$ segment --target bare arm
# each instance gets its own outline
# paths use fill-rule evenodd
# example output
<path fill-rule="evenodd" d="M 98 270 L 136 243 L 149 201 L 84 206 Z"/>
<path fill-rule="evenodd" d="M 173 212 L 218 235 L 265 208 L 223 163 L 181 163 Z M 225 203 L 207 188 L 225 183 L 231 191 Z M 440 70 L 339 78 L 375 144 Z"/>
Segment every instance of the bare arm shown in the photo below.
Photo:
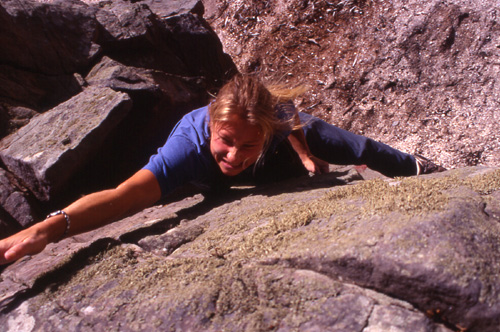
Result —
<path fill-rule="evenodd" d="M 73 235 L 85 232 L 100 227 L 125 216 L 141 210 L 153 204 L 161 198 L 161 190 L 155 177 L 149 170 L 140 170 L 116 188 L 95 193 L 83 197 L 64 209 L 71 219 L 71 225 L 68 235 Z M 66 227 L 66 222 L 64 216 L 58 215 L 36 224 L 31 227 L 0 241 L 0 264 L 4 264 L 18 259 L 26 255 L 40 253 L 48 243 L 58 241 L 62 236 Z"/>
<path fill-rule="evenodd" d="M 328 173 L 329 169 L 329 164 L 325 161 L 318 158 L 313 155 L 310 150 L 301 127 L 292 131 L 288 138 L 288 139 L 292 146 L 299 156 L 303 164 L 308 171 L 313 173 L 318 174 Z M 300 124 L 300 120 L 297 112 L 294 117 L 296 125 Z"/>

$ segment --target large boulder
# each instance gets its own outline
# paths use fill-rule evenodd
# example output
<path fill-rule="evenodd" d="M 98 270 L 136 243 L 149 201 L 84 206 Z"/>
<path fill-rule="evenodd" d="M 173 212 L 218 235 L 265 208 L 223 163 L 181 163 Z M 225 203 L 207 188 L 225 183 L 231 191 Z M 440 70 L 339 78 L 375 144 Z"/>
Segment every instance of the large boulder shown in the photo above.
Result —
<path fill-rule="evenodd" d="M 132 105 L 130 98 L 125 93 L 117 92 L 111 89 L 96 87 L 89 87 L 81 93 L 51 110 L 33 118 L 30 123 L 0 142 L 0 158 L 9 170 L 23 180 L 32 193 L 41 201 L 49 201 L 54 192 L 61 189 L 75 172 L 75 168 L 83 164 L 85 160 L 97 150 L 108 134 L 126 115 Z"/>
<path fill-rule="evenodd" d="M 7 199 L 0 200 L 0 218 L 5 226 L 1 233 L 2 237 L 38 219 L 55 206 L 61 206 L 84 193 L 116 185 L 146 163 L 148 158 L 166 139 L 170 130 L 184 113 L 207 103 L 211 94 L 236 70 L 231 59 L 223 53 L 222 46 L 217 37 L 202 17 L 204 9 L 201 1 L 119 1 L 37 0 L 15 1 L 8 0 L 0 3 L 0 64 L 0 143 L 1 167 L 11 176 L 9 181 L 1 177 Z M 15 217 L 10 211 L 17 211 Z"/>
<path fill-rule="evenodd" d="M 234 72 L 232 60 L 222 52 L 222 45 L 211 28 L 204 20 L 200 18 L 203 12 L 203 6 L 201 1 L 189 1 L 163 2 L 151 1 L 125 2 L 117 1 L 103 2 L 99 7 L 96 17 L 103 30 L 99 39 L 99 44 L 103 46 L 104 53 L 126 65 L 148 68 L 183 76 L 198 76 L 204 78 L 208 87 L 219 84 L 227 71 Z"/>
<path fill-rule="evenodd" d="M 0 100 L 8 105 L 17 106 L 26 106 L 39 111 L 43 111 L 67 99 L 78 92 L 79 88 L 78 83 L 72 74 L 84 70 L 98 54 L 100 47 L 94 42 L 98 27 L 93 10 L 79 0 L 61 1 L 54 3 L 43 3 L 35 1 L 22 1 L 8 0 L 2 2 L 0 6 L 0 24 L 2 28 L 0 35 L 0 63 L 2 63 L 0 74 Z"/>
<path fill-rule="evenodd" d="M 236 188 L 226 196 L 214 199 L 197 195 L 178 202 L 152 208 L 98 230 L 67 239 L 49 247 L 39 255 L 22 260 L 4 269 L 0 283 L 0 322 L 9 331 L 22 328 L 32 331 L 52 331 L 61 326 L 82 331 L 124 330 L 283 331 L 466 331 L 496 332 L 500 325 L 500 279 L 497 272 L 500 267 L 500 169 L 470 168 L 429 176 L 393 180 L 378 178 L 341 185 L 335 174 L 295 180 L 272 187 L 252 189 Z"/>

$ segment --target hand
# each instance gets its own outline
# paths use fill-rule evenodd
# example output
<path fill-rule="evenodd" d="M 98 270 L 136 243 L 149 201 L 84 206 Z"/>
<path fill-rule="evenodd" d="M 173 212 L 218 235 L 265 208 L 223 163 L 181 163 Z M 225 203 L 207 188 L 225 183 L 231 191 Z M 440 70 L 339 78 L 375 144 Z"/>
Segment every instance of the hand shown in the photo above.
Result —
<path fill-rule="evenodd" d="M 303 130 L 300 128 L 292 131 L 289 136 L 288 134 L 288 139 L 292 146 L 292 147 L 298 155 L 302 162 L 305 168 L 310 172 L 316 174 L 324 174 L 329 172 L 329 163 L 325 161 L 314 156 L 311 152 L 308 146 Z M 298 124 L 300 124 L 298 113 L 294 116 Z"/>
<path fill-rule="evenodd" d="M 302 162 L 305 168 L 310 172 L 316 174 L 325 174 L 329 172 L 329 163 L 325 161 L 314 156 L 311 155 L 306 157 L 302 158 Z"/>
<path fill-rule="evenodd" d="M 48 243 L 48 237 L 47 237 L 43 227 L 43 223 L 39 223 L 31 227 L 0 241 L 0 264 L 6 264 L 19 259 L 27 255 L 33 255 L 42 251 Z"/>

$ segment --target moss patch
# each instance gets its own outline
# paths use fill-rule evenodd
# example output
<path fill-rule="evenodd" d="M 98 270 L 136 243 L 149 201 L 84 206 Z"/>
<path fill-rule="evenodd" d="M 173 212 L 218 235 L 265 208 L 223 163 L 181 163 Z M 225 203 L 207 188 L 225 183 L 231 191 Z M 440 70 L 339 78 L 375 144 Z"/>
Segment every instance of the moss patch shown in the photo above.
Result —
<path fill-rule="evenodd" d="M 420 230 L 416 239 L 407 221 L 414 217 L 444 211 L 451 201 L 455 201 L 454 190 L 462 186 L 484 195 L 500 189 L 500 169 L 469 177 L 457 172 L 441 178 L 408 178 L 391 181 L 373 180 L 327 190 L 322 189 L 308 192 L 306 196 L 290 193 L 269 197 L 248 197 L 227 207 L 221 207 L 201 217 L 206 219 L 205 232 L 195 241 L 182 246 L 167 258 L 140 251 L 135 246 L 118 246 L 94 257 L 67 282 L 40 295 L 39 307 L 41 311 L 52 303 L 56 292 L 58 305 L 64 308 L 70 315 L 77 314 L 84 308 L 92 306 L 107 320 L 116 320 L 136 331 L 150 325 L 163 330 L 203 329 L 209 326 L 214 329 L 247 330 L 271 330 L 286 317 L 294 317 L 288 321 L 297 328 L 309 318 L 298 314 L 307 311 L 311 314 L 321 312 L 323 303 L 337 298 L 341 288 L 331 280 L 329 285 L 315 279 L 297 279 L 291 276 L 293 271 L 282 266 L 268 266 L 257 263 L 278 257 L 308 257 L 308 250 L 316 250 L 311 256 L 321 256 L 321 245 L 339 244 L 343 250 L 354 247 L 360 255 L 370 255 L 369 235 L 375 237 L 396 234 L 400 235 L 386 243 L 394 244 L 388 260 L 400 263 L 415 261 L 422 265 L 426 259 L 417 257 L 428 244 L 425 232 L 443 231 L 438 229 Z M 455 248 L 445 248 L 443 254 L 440 248 L 436 257 L 443 260 L 443 267 L 436 261 L 430 261 L 431 268 L 441 268 L 456 276 L 456 280 L 463 286 L 474 272 L 467 272 L 464 281 L 459 277 L 464 270 L 456 265 Z M 473 254 L 478 259 L 470 263 L 469 269 L 483 269 L 487 274 L 498 267 L 492 263 L 490 268 L 484 264 L 495 257 Z M 444 230 L 453 236 L 467 236 L 465 229 L 447 230 L 444 224 Z M 356 225 L 362 218 L 370 218 L 375 225 Z M 385 218 L 389 213 L 399 215 L 392 225 Z M 486 286 L 491 280 L 481 274 L 479 278 Z M 155 321 L 137 319 L 149 316 L 148 309 Z M 481 250 L 479 246 L 463 249 L 468 251 Z M 482 293 L 481 301 L 492 294 Z M 480 228 L 481 235 L 487 231 Z M 401 273 L 410 273 L 402 268 Z M 412 259 L 403 258 L 404 254 Z"/>
<path fill-rule="evenodd" d="M 465 186 L 479 193 L 486 193 L 500 189 L 500 169 L 479 175 L 462 178 L 458 172 L 441 178 L 426 178 L 418 177 L 397 179 L 391 182 L 380 180 L 363 181 L 356 184 L 337 187 L 325 193 L 320 191 L 308 193 L 312 198 L 305 200 L 301 197 L 290 198 L 290 193 L 267 199 L 265 205 L 251 211 L 241 210 L 233 206 L 234 211 L 220 216 L 223 227 L 208 228 L 198 243 L 177 251 L 181 255 L 184 249 L 204 255 L 208 252 L 223 256 L 233 253 L 241 259 L 249 259 L 262 256 L 272 252 L 278 252 L 281 247 L 287 247 L 297 239 L 307 235 L 311 240 L 325 232 L 325 228 L 320 228 L 310 222 L 328 220 L 328 230 L 332 236 L 339 234 L 357 220 L 378 216 L 386 216 L 391 213 L 401 214 L 399 226 L 404 227 L 404 222 L 415 216 L 442 211 L 446 209 L 450 200 L 450 190 Z M 250 204 L 248 199 L 245 203 Z"/>
<path fill-rule="evenodd" d="M 106 321 L 116 320 L 133 330 L 139 330 L 148 326 L 153 326 L 166 330 L 180 330 L 184 328 L 203 329 L 205 323 L 223 329 L 253 331 L 272 330 L 291 310 L 297 312 L 296 325 L 311 318 L 298 317 L 305 309 L 320 312 L 321 304 L 328 298 L 335 298 L 340 293 L 341 285 L 332 281 L 328 284 L 321 278 L 298 278 L 293 275 L 293 271 L 285 268 L 245 265 L 235 260 L 231 261 L 212 257 L 195 257 L 172 260 L 141 252 L 136 252 L 128 247 L 116 247 L 89 260 L 89 265 L 74 275 L 69 282 L 47 291 L 38 298 L 36 311 L 48 310 L 56 301 L 58 309 L 62 309 L 70 315 L 81 315 L 85 308 L 93 307 L 93 316 Z M 229 327 L 225 326 L 227 316 L 231 317 Z M 152 316 L 154 321 L 138 319 Z M 127 310 L 118 310 L 124 306 Z"/>

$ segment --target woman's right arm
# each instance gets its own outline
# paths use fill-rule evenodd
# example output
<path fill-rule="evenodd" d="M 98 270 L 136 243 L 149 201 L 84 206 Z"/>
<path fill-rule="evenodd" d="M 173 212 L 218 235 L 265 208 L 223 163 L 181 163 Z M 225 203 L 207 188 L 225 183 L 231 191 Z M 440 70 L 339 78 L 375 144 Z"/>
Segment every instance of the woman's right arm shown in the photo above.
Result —
<path fill-rule="evenodd" d="M 139 211 L 152 205 L 161 198 L 161 190 L 158 182 L 152 172 L 142 169 L 116 188 L 95 193 L 85 196 L 73 203 L 63 210 L 69 217 L 71 222 L 67 236 L 78 234 L 98 228 L 118 219 Z M 5 264 L 16 260 L 26 255 L 31 255 L 41 252 L 48 243 L 60 240 L 66 230 L 66 221 L 64 216 L 60 214 L 49 218 L 5 239 L 0 241 L 0 264 Z"/>

